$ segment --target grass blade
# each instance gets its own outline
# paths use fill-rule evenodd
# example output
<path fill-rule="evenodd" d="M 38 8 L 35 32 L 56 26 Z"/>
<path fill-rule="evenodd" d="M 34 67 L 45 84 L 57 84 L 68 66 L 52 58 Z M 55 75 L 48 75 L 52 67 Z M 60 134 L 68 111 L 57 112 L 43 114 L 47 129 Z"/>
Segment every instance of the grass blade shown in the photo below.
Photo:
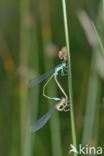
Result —
<path fill-rule="evenodd" d="M 72 80 L 71 65 L 70 51 L 69 38 L 68 25 L 67 16 L 66 5 L 66 1 L 64 0 L 62 0 L 63 13 L 64 23 L 65 35 L 66 41 L 66 45 L 68 53 L 68 64 L 70 68 L 71 69 L 67 72 L 69 72 L 68 76 L 69 74 L 68 79 L 68 85 L 70 94 L 69 92 L 70 106 L 70 107 L 71 111 L 70 109 L 71 122 L 72 136 L 73 145 L 76 147 L 76 138 L 75 127 L 74 120 L 73 105 L 73 97 L 72 84 Z M 74 152 L 74 156 L 77 156 L 76 152 L 75 154 Z"/>

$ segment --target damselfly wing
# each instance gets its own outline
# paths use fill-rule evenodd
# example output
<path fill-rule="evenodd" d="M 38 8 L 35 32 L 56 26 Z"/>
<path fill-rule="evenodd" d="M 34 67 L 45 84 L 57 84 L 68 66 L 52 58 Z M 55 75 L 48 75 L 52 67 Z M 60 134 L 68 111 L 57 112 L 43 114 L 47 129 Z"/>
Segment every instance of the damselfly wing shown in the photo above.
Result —
<path fill-rule="evenodd" d="M 30 131 L 33 133 L 37 131 L 45 125 L 51 117 L 53 112 L 57 109 L 56 108 L 55 106 L 53 107 L 45 114 L 38 120 L 36 122 L 31 128 Z"/>
<path fill-rule="evenodd" d="M 51 69 L 51 70 L 41 75 L 30 80 L 29 79 L 28 85 L 29 83 L 29 87 L 32 87 L 40 83 L 47 78 L 50 74 L 54 73 L 54 69 Z"/>

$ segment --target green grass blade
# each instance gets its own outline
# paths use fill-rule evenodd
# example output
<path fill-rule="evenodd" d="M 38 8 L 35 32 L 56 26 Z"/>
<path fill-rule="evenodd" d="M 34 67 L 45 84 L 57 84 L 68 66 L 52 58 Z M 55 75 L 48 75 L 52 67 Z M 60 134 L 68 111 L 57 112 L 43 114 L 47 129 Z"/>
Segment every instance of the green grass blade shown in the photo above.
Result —
<path fill-rule="evenodd" d="M 30 121 L 29 116 L 28 109 L 29 111 L 28 102 L 28 95 L 27 80 L 26 76 L 23 70 L 28 68 L 28 62 L 30 47 L 30 28 L 27 22 L 27 18 L 29 17 L 30 1 L 31 0 L 25 0 L 27 1 L 21 0 L 20 3 L 20 67 L 22 67 L 25 69 L 21 69 L 22 76 L 21 74 L 20 77 L 20 88 L 19 92 L 20 104 L 20 125 L 21 143 L 21 156 L 30 156 L 31 154 L 31 141 L 29 130 Z"/>
<path fill-rule="evenodd" d="M 96 35 L 97 41 L 99 45 L 99 47 L 101 51 L 101 52 L 103 55 L 104 57 L 104 47 L 99 34 L 93 21 L 92 20 L 92 25 Z"/>
<path fill-rule="evenodd" d="M 96 61 L 96 57 L 95 50 L 93 53 L 91 67 L 91 71 L 89 80 L 88 91 L 87 103 L 86 107 L 86 111 L 84 123 L 83 135 L 82 139 L 82 143 L 83 145 L 88 144 L 90 144 L 92 139 L 93 131 L 95 120 L 96 109 L 96 105 L 98 102 L 99 92 L 99 88 L 100 84 L 97 72 L 95 68 L 97 67 L 95 67 Z"/>
<path fill-rule="evenodd" d="M 70 51 L 69 38 L 68 26 L 67 17 L 66 4 L 65 0 L 62 0 L 63 13 L 64 21 L 65 36 L 66 40 L 66 45 L 68 53 L 68 63 L 70 70 L 67 72 L 69 72 L 68 81 L 69 92 L 70 106 L 70 110 L 71 122 L 72 136 L 73 144 L 76 148 L 76 138 L 75 127 L 74 120 L 73 105 L 73 97 L 72 84 L 72 80 L 71 65 Z M 75 154 L 74 152 L 74 156 L 77 156 L 76 152 Z"/>

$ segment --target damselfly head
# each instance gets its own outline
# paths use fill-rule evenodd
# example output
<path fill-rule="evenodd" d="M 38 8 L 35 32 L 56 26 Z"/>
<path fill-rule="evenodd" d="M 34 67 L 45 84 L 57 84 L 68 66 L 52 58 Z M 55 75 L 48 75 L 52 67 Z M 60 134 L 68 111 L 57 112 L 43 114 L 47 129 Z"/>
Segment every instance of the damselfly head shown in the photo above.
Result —
<path fill-rule="evenodd" d="M 65 107 L 66 103 L 65 104 L 66 101 L 64 97 L 62 97 L 62 98 L 56 105 L 56 109 L 59 111 L 63 111 Z"/>
<path fill-rule="evenodd" d="M 61 60 L 67 61 L 68 57 L 67 53 L 67 49 L 65 45 L 59 52 L 58 55 Z"/>

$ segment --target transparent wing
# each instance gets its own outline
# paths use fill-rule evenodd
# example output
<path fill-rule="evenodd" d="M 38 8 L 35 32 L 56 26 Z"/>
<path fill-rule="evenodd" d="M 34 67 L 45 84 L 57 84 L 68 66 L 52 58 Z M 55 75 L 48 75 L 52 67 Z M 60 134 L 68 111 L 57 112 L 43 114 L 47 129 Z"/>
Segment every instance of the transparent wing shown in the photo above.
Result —
<path fill-rule="evenodd" d="M 35 125 L 32 126 L 30 130 L 32 133 L 37 131 L 45 125 L 52 115 L 52 114 L 54 111 L 55 109 L 56 111 L 56 107 L 55 106 L 53 107 L 45 114 L 38 120 L 36 121 Z"/>
<path fill-rule="evenodd" d="M 45 79 L 51 74 L 55 72 L 55 69 L 59 67 L 60 66 L 62 65 L 61 64 L 57 65 L 54 69 L 52 69 L 47 72 L 43 74 L 38 77 L 36 77 L 30 80 L 29 81 L 28 83 L 29 87 L 32 87 L 40 83 Z"/>
<path fill-rule="evenodd" d="M 45 79 L 51 74 L 54 72 L 54 69 L 51 69 L 51 70 L 43 74 L 38 77 L 34 78 L 30 80 L 29 79 L 28 85 L 29 83 L 29 87 L 32 87 L 40 83 Z"/>

